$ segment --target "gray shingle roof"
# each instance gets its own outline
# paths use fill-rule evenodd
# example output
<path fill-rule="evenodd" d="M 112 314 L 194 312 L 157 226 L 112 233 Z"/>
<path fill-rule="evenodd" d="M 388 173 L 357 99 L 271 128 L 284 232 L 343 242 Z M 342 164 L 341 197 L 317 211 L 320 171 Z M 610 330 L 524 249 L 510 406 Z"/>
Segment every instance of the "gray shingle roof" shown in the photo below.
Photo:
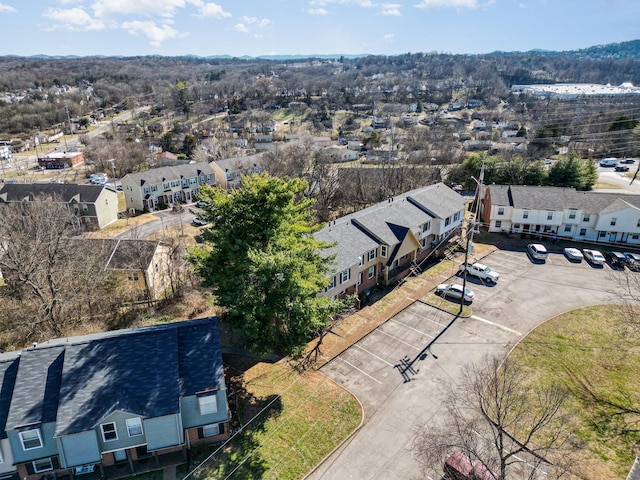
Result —
<path fill-rule="evenodd" d="M 206 163 L 194 163 L 184 165 L 155 168 L 142 172 L 129 174 L 125 177 L 132 180 L 136 184 L 143 185 L 147 183 L 152 185 L 183 178 L 193 178 L 202 175 L 214 175 L 214 171 L 210 165 Z"/>
<path fill-rule="evenodd" d="M 465 198 L 443 184 L 439 183 L 407 192 L 362 210 L 343 217 L 329 224 L 314 236 L 318 239 L 336 245 L 326 250 L 324 255 L 336 254 L 335 271 L 341 271 L 357 263 L 359 256 L 380 245 L 394 246 L 403 241 L 408 231 L 413 230 L 418 236 L 421 226 L 435 217 L 446 218 L 463 209 L 466 202 Z"/>
<path fill-rule="evenodd" d="M 217 160 L 210 163 L 215 163 L 218 167 L 224 170 L 235 171 L 239 171 L 252 168 L 254 164 L 260 167 L 264 160 L 264 153 L 259 153 L 249 156 L 233 157 L 225 159 Z"/>
<path fill-rule="evenodd" d="M 36 197 L 43 196 L 49 198 L 56 196 L 61 197 L 63 201 L 69 202 L 79 194 L 79 203 L 94 203 L 102 192 L 108 186 L 94 185 L 60 184 L 42 184 L 34 183 L 32 184 L 4 184 L 0 186 L 0 201 L 13 202 L 22 202 L 27 196 L 31 202 Z"/>
<path fill-rule="evenodd" d="M 492 205 L 499 205 L 510 206 L 520 209 L 543 210 L 561 211 L 567 209 L 578 209 L 588 213 L 599 214 L 620 210 L 632 206 L 640 209 L 640 195 L 620 194 L 577 191 L 573 188 L 525 186 L 491 185 L 487 187 L 490 192 Z"/>
<path fill-rule="evenodd" d="M 56 436 L 90 430 L 106 416 L 117 410 L 127 411 L 147 418 L 179 413 L 180 398 L 210 388 L 225 389 L 217 318 L 208 318 L 170 324 L 53 340 L 21 352 L 13 389 L 8 388 L 12 375 L 10 362 L 5 367 L 0 358 L 0 373 L 4 373 L 3 387 L 0 391 L 0 408 L 4 399 L 11 398 L 8 410 L 7 429 L 29 424 L 56 422 Z"/>
<path fill-rule="evenodd" d="M 7 438 L 6 427 L 10 405 L 14 389 L 20 357 L 16 351 L 10 353 L 2 354 L 0 360 L 0 438 Z"/>

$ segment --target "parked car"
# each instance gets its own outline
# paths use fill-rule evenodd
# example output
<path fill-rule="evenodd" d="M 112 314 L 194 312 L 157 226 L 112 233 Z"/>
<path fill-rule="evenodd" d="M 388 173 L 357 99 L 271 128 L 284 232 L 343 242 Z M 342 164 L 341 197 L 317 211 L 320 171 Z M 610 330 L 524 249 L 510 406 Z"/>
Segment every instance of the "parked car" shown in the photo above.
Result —
<path fill-rule="evenodd" d="M 620 252 L 614 251 L 605 252 L 605 257 L 608 263 L 614 268 L 623 268 L 626 263 L 626 258 L 624 254 Z"/>
<path fill-rule="evenodd" d="M 541 244 L 527 244 L 527 250 L 532 259 L 546 261 L 548 256 L 548 252 L 545 246 Z"/>
<path fill-rule="evenodd" d="M 195 226 L 203 226 L 207 225 L 208 222 L 204 219 L 198 216 L 197 216 L 192 220 L 192 224 Z"/>
<path fill-rule="evenodd" d="M 623 160 L 619 163 L 627 164 L 631 164 L 635 163 L 635 160 L 632 158 L 627 158 Z"/>
<path fill-rule="evenodd" d="M 587 249 L 583 249 L 583 255 L 586 260 L 590 263 L 594 265 L 603 265 L 606 261 L 605 257 L 601 252 L 597 250 Z"/>
<path fill-rule="evenodd" d="M 568 247 L 564 249 L 564 253 L 567 258 L 571 261 L 580 262 L 582 261 L 584 257 L 582 253 L 579 249 L 571 247 Z"/>
<path fill-rule="evenodd" d="M 624 165 L 619 165 L 614 168 L 614 170 L 617 172 L 627 172 L 631 169 L 628 166 Z"/>
<path fill-rule="evenodd" d="M 436 293 L 444 297 L 449 297 L 459 299 L 462 297 L 463 291 L 462 286 L 458 284 L 441 284 L 436 287 Z M 475 298 L 475 294 L 467 287 L 464 291 L 464 302 L 472 302 Z"/>
<path fill-rule="evenodd" d="M 598 164 L 602 167 L 615 167 L 618 163 L 618 162 L 617 158 L 613 157 L 603 158 Z"/>
<path fill-rule="evenodd" d="M 640 269 L 640 254 L 636 253 L 628 252 L 624 252 L 624 255 L 626 259 L 626 266 L 631 270 L 635 271 L 639 271 Z"/>
<path fill-rule="evenodd" d="M 209 206 L 209 203 L 205 201 L 200 200 L 196 202 L 195 206 L 199 208 L 201 208 Z"/>
<path fill-rule="evenodd" d="M 499 273 L 494 271 L 489 267 L 485 265 L 478 262 L 472 264 L 468 264 L 466 269 L 468 274 L 475 276 L 481 279 L 490 283 L 496 283 L 499 279 Z M 465 264 L 464 263 L 460 265 L 459 270 L 460 272 L 464 272 L 465 268 Z"/>

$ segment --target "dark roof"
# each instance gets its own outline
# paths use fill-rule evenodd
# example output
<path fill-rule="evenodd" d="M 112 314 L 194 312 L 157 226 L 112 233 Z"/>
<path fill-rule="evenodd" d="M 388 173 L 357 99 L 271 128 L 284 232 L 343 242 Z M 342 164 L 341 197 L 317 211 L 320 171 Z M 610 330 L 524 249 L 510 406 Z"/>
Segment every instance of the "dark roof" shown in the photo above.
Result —
<path fill-rule="evenodd" d="M 13 353 L 3 354 L 0 360 L 0 438 L 6 438 L 6 427 L 9 409 L 14 389 L 20 357 L 18 353 L 12 352 Z"/>
<path fill-rule="evenodd" d="M 7 397 L 11 398 L 6 429 L 32 424 L 56 422 L 56 437 L 90 430 L 104 418 L 115 411 L 125 411 L 147 418 L 180 413 L 180 397 L 211 389 L 225 389 L 217 317 L 54 340 L 46 342 L 18 353 L 14 362 L 0 363 L 0 373 L 5 373 L 0 396 L 0 408 Z M 17 370 L 14 387 L 9 389 L 13 369 Z"/>
<path fill-rule="evenodd" d="M 139 270 L 148 268 L 158 247 L 159 241 L 145 240 L 131 240 L 121 239 L 116 242 L 111 251 L 111 255 L 104 269 L 115 270 Z"/>
<path fill-rule="evenodd" d="M 29 184 L 4 184 L 0 187 L 0 202 L 20 202 L 27 198 L 31 201 L 38 197 L 50 198 L 57 196 L 67 203 L 72 201 L 76 197 L 76 201 L 80 203 L 94 203 L 105 188 L 114 192 L 113 190 L 106 186 L 96 185 L 60 184 L 37 183 Z"/>

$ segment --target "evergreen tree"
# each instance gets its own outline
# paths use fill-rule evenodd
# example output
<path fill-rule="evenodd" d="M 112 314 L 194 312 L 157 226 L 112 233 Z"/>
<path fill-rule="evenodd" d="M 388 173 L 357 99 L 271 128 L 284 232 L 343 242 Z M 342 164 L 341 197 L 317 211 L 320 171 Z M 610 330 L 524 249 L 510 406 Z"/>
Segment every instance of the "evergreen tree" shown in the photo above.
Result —
<path fill-rule="evenodd" d="M 286 180 L 262 174 L 243 177 L 241 187 L 230 193 L 218 188 L 203 187 L 199 198 L 209 203 L 205 215 L 212 225 L 208 230 L 207 245 L 192 250 L 189 257 L 204 280 L 204 285 L 214 289 L 217 304 L 227 309 L 225 317 L 236 331 L 242 334 L 246 340 L 246 347 L 258 355 L 274 352 L 286 355 L 300 356 L 306 343 L 342 308 L 343 303 L 316 296 L 327 285 L 330 259 L 319 254 L 327 245 L 316 240 L 312 234 L 322 227 L 312 223 L 314 202 L 301 196 L 308 184 L 300 179 Z"/>

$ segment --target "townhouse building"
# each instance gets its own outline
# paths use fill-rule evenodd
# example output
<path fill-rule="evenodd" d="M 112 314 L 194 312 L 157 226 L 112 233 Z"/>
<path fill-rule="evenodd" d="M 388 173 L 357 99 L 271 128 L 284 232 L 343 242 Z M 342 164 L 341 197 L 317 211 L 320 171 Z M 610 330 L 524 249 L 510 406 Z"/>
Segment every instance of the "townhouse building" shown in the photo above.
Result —
<path fill-rule="evenodd" d="M 121 179 L 122 187 L 125 197 L 127 210 L 144 211 L 153 211 L 164 206 L 171 206 L 175 203 L 188 203 L 194 200 L 202 185 L 214 186 L 216 182 L 215 172 L 208 163 L 195 163 L 183 165 L 160 167 L 137 173 L 128 174 Z"/>
<path fill-rule="evenodd" d="M 490 232 L 503 232 L 548 235 L 556 235 L 570 240 L 619 244 L 640 245 L 640 195 L 619 194 L 577 191 L 573 188 L 502 185 L 490 185 L 485 188 L 481 202 L 481 219 Z"/>
<path fill-rule="evenodd" d="M 194 444 L 225 440 L 229 435 L 229 417 L 217 319 L 207 318 L 197 320 L 53 340 L 20 351 L 0 354 L 0 431 L 1 477 L 31 480 L 43 478 L 73 478 L 80 473 L 85 478 L 119 478 L 186 462 L 188 449 Z"/>
<path fill-rule="evenodd" d="M 29 201 L 47 201 L 62 202 L 68 205 L 78 216 L 84 225 L 93 229 L 101 229 L 114 222 L 118 219 L 118 201 L 117 192 L 110 187 L 99 185 L 55 184 L 42 184 L 38 183 L 20 184 L 12 184 L 0 184 L 0 204 L 17 204 Z"/>
<path fill-rule="evenodd" d="M 435 247 L 453 237 L 462 225 L 467 200 L 442 182 L 402 194 L 370 207 L 330 222 L 314 236 L 332 246 L 323 251 L 324 255 L 334 257 L 328 286 L 320 295 L 337 298 L 350 294 L 365 293 L 378 284 L 387 285 L 398 281 L 410 273 L 412 267 L 416 267 L 432 252 Z"/>

